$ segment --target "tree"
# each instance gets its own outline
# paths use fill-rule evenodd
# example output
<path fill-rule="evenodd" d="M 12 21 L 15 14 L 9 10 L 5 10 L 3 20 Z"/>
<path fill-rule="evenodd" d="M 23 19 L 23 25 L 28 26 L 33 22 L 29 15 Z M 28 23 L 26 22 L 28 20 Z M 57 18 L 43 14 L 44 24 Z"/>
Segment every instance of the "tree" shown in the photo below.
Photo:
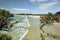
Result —
<path fill-rule="evenodd" d="M 55 17 L 56 22 L 60 22 L 60 11 L 55 13 L 56 19 Z"/>
<path fill-rule="evenodd" d="M 0 30 L 5 27 L 7 28 L 7 24 L 8 25 L 10 21 L 9 17 L 13 17 L 14 16 L 11 12 L 10 14 L 10 11 L 2 9 L 0 9 Z"/>
<path fill-rule="evenodd" d="M 56 14 L 53 14 L 49 12 L 46 16 L 45 14 L 43 18 L 41 18 L 41 22 L 47 24 L 54 23 L 56 20 L 56 22 L 60 22 L 60 14 L 59 16 L 60 12 L 56 12 Z"/>
<path fill-rule="evenodd" d="M 60 15 L 60 11 L 58 12 L 56 12 L 55 15 Z"/>

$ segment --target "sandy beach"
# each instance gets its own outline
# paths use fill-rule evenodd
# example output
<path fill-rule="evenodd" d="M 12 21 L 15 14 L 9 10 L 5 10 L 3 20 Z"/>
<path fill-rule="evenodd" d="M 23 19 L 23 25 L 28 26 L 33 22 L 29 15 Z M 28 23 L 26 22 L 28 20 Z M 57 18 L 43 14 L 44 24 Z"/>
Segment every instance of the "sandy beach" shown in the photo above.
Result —
<path fill-rule="evenodd" d="M 30 19 L 29 17 L 30 26 L 29 30 L 27 34 L 23 39 L 24 40 L 41 40 L 40 33 L 41 31 L 39 27 L 39 20 L 35 18 L 34 19 L 32 18 Z M 33 15 L 33 17 L 34 17 L 34 16 Z"/>

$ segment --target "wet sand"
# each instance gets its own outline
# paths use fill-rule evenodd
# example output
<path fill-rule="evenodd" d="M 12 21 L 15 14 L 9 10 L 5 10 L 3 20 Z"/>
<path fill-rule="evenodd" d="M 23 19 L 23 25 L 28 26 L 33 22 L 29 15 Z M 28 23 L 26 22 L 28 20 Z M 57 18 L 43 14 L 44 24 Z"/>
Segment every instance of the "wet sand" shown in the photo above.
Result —
<path fill-rule="evenodd" d="M 30 26 L 29 30 L 27 34 L 23 39 L 24 40 L 41 40 L 40 34 L 41 30 L 40 31 L 39 24 L 40 24 L 38 19 L 34 18 L 29 18 Z"/>

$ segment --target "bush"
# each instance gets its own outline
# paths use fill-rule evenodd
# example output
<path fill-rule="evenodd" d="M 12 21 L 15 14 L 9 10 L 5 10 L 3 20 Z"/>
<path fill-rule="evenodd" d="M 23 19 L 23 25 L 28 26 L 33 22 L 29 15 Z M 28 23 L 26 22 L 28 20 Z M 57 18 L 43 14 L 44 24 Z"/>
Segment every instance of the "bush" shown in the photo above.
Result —
<path fill-rule="evenodd" d="M 11 24 L 10 27 L 11 29 L 13 26 L 13 24 Z"/>
<path fill-rule="evenodd" d="M 42 17 L 40 21 L 41 23 L 50 24 L 56 22 L 58 22 L 59 24 L 60 20 L 60 15 L 52 14 L 53 13 L 48 13 L 48 14 Z"/>
<path fill-rule="evenodd" d="M 1 40 L 12 40 L 12 37 L 7 35 L 8 34 L 1 34 L 0 39 Z"/>
<path fill-rule="evenodd" d="M 15 16 L 13 14 L 12 15 L 10 11 L 4 9 L 0 9 L 0 29 L 1 31 L 3 27 L 4 29 L 6 24 L 6 27 L 8 25 L 10 21 L 10 17 L 11 17 Z"/>

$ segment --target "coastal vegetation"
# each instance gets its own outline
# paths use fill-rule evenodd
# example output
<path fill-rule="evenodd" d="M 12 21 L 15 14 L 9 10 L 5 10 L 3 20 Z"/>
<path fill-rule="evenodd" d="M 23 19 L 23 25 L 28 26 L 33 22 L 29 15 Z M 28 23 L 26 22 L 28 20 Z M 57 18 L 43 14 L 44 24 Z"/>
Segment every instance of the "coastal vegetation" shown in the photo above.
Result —
<path fill-rule="evenodd" d="M 41 16 L 46 15 L 48 14 L 38 14 L 26 13 L 20 13 L 15 15 L 28 15 L 37 16 Z"/>
<path fill-rule="evenodd" d="M 42 29 L 44 26 L 44 25 L 53 24 L 54 22 L 58 22 L 59 24 L 60 20 L 60 12 L 57 12 L 54 14 L 50 12 L 46 15 L 44 15 L 40 17 L 40 21 L 42 25 L 40 27 L 41 31 Z"/>
<path fill-rule="evenodd" d="M 53 24 L 54 22 L 58 22 L 59 24 L 60 20 L 60 12 L 57 12 L 54 14 L 50 12 L 49 13 L 40 17 L 40 21 L 42 25 L 40 27 L 41 31 L 42 29 L 44 26 L 44 25 Z"/>
<path fill-rule="evenodd" d="M 10 21 L 11 21 L 10 17 L 14 17 L 15 16 L 11 13 L 10 12 L 10 11 L 4 9 L 0 9 L 0 40 L 11 40 L 12 38 L 13 37 L 9 36 L 6 34 L 1 33 L 2 29 L 3 31 L 9 29 L 10 26 L 11 28 L 12 26 L 13 25 L 9 26 Z"/>
<path fill-rule="evenodd" d="M 4 10 L 4 9 L 0 9 L 0 31 L 1 31 L 0 33 L 1 33 L 0 35 L 0 40 L 18 40 L 21 34 L 20 34 L 22 32 L 20 31 L 19 27 L 16 27 L 16 24 L 20 22 L 20 19 L 25 19 L 23 18 L 22 17 L 20 18 L 20 15 L 25 15 L 25 14 L 17 14 L 17 15 L 15 15 L 15 16 L 18 16 L 19 15 L 19 17 L 18 18 L 19 20 L 16 21 L 14 24 L 12 24 L 9 27 L 10 21 L 12 20 L 9 18 L 14 17 L 14 15 L 12 13 L 10 13 L 10 11 L 7 10 Z M 38 15 L 39 16 L 40 15 L 40 22 L 39 21 L 38 19 L 35 19 L 35 18 L 29 18 L 29 21 L 31 25 L 31 28 L 30 29 L 31 31 L 30 30 L 28 35 L 31 36 L 31 35 L 35 35 L 30 38 L 33 39 L 34 36 L 36 35 L 35 32 L 38 34 L 37 36 L 39 36 L 39 37 L 36 37 L 40 39 L 40 37 L 41 37 L 42 40 L 45 40 L 45 35 L 44 34 L 45 34 L 45 31 L 43 30 L 43 28 L 45 25 L 49 25 L 54 23 L 57 22 L 57 23 L 60 23 L 60 12 L 57 12 L 54 14 L 50 12 L 48 14 L 26 14 L 26 15 L 32 15 L 33 16 L 34 15 L 35 16 L 35 15 Z M 48 36 L 51 36 L 55 38 L 57 38 L 57 36 L 54 35 L 51 35 L 52 34 L 46 33 Z M 40 30 L 39 30 L 39 27 L 37 27 L 41 21 Z M 7 34 L 3 34 L 1 33 L 3 31 L 7 32 Z M 6 31 L 7 29 L 11 28 L 11 30 L 10 31 Z M 40 36 L 39 36 L 39 32 L 40 32 Z M 3 30 L 5 28 L 6 30 Z M 39 22 L 38 24 L 37 22 Z M 38 30 L 37 32 L 36 30 Z M 32 34 L 30 32 L 32 32 Z M 12 39 L 12 37 L 14 38 Z M 17 18 L 15 17 L 17 19 Z M 36 29 L 36 28 L 38 28 Z M 33 30 L 33 29 L 35 29 Z M 16 31 L 18 31 L 16 32 Z M 33 30 L 33 31 L 32 30 Z M 35 31 L 34 31 L 35 30 Z M 41 32 L 40 32 L 41 31 Z M 11 36 L 10 36 L 11 35 Z M 27 40 L 28 40 L 28 39 Z"/>
<path fill-rule="evenodd" d="M 12 37 L 10 35 L 4 34 L 0 34 L 0 40 L 12 40 Z"/>
<path fill-rule="evenodd" d="M 47 15 L 45 15 L 41 16 L 41 18 L 40 22 L 46 24 L 55 23 L 53 22 L 58 22 L 59 24 L 60 20 L 60 13 L 58 12 L 55 13 L 57 14 L 53 14 L 49 12 Z"/>
<path fill-rule="evenodd" d="M 60 23 L 60 12 L 57 12 L 54 14 L 50 12 L 46 15 L 44 15 L 40 17 L 40 21 L 41 23 L 40 28 L 43 33 L 44 34 L 40 33 L 41 35 L 42 40 L 45 40 L 45 37 L 46 35 L 51 37 L 52 36 L 54 38 L 60 38 L 58 37 L 57 37 L 54 35 L 47 33 L 43 30 L 43 27 L 45 27 L 45 25 L 50 25 L 56 22 L 59 23 Z"/>
<path fill-rule="evenodd" d="M 23 21 L 24 17 L 19 15 L 19 16 L 14 14 L 9 11 L 4 9 L 0 9 L 0 40 L 19 40 L 20 39 L 20 35 L 22 35 L 20 27 L 19 28 L 16 24 L 21 22 L 22 19 Z"/>
<path fill-rule="evenodd" d="M 15 16 L 11 13 L 10 12 L 10 11 L 2 9 L 0 9 L 0 30 L 2 30 L 2 28 L 8 28 L 8 25 L 10 21 L 10 18 L 8 17 L 12 17 Z"/>

